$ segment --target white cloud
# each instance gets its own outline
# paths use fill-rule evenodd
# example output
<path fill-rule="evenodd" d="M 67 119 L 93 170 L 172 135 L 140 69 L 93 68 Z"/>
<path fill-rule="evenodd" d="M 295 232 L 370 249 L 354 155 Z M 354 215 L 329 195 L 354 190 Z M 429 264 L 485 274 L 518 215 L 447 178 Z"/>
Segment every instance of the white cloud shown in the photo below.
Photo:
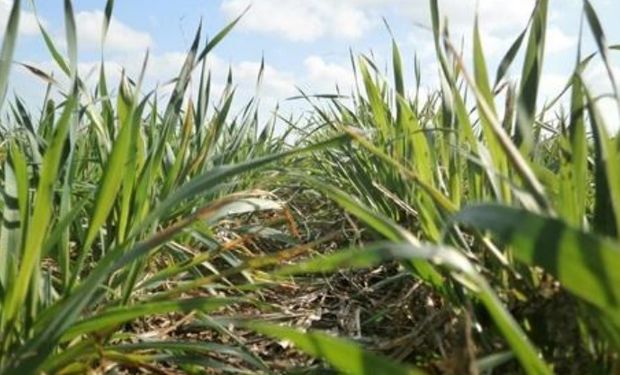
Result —
<path fill-rule="evenodd" d="M 264 68 L 260 91 L 262 95 L 276 99 L 282 99 L 295 94 L 295 78 L 291 73 L 279 70 L 271 65 L 266 64 Z M 243 85 L 242 89 L 251 92 L 254 88 L 255 83 L 260 69 L 260 63 L 255 61 L 245 61 L 232 66 L 233 76 L 236 83 Z"/>
<path fill-rule="evenodd" d="M 467 63 L 471 60 L 472 38 L 475 19 L 478 15 L 479 27 L 482 41 L 487 58 L 498 57 L 506 52 L 521 30 L 525 28 L 535 4 L 535 0 L 518 0 L 514 1 L 498 0 L 439 0 L 439 9 L 442 22 L 447 20 L 451 36 L 451 40 L 459 46 L 461 41 L 465 41 L 464 48 Z M 416 0 L 409 2 L 402 0 L 405 11 L 414 22 L 430 27 L 431 21 L 429 1 Z M 427 31 L 422 35 L 419 31 L 413 35 L 419 35 L 414 39 L 426 50 L 434 50 L 427 45 L 432 45 L 431 34 Z M 424 34 L 427 38 L 421 38 Z"/>
<path fill-rule="evenodd" d="M 275 33 L 284 38 L 295 41 L 313 41 L 319 38 L 327 36 L 339 37 L 352 39 L 360 37 L 376 23 L 362 5 L 377 1 L 361 0 L 343 0 L 339 1 L 319 0 L 262 0 L 258 2 L 252 2 L 248 0 L 224 0 L 221 6 L 222 11 L 230 18 L 238 16 L 249 4 L 253 5 L 243 18 L 240 25 L 242 28 L 269 33 Z"/>
<path fill-rule="evenodd" d="M 170 81 L 178 75 L 186 58 L 186 54 L 182 52 L 168 52 L 159 54 L 155 53 L 150 55 L 146 69 L 142 89 L 143 93 L 157 88 L 158 96 L 166 96 L 170 93 L 173 86 Z M 269 103 L 275 105 L 275 103 L 296 94 L 295 86 L 298 78 L 293 74 L 265 63 L 259 95 Z M 144 54 L 117 54 L 112 58 L 106 59 L 105 63 L 107 83 L 110 90 L 116 93 L 123 70 L 125 75 L 135 80 L 139 76 L 142 66 Z M 256 83 L 260 67 L 260 61 L 243 61 L 232 64 L 233 82 L 237 88 L 237 103 L 243 103 L 256 94 Z M 217 97 L 225 85 L 230 65 L 216 55 L 212 54 L 207 57 L 207 66 L 213 76 L 212 87 L 213 96 Z M 100 60 L 83 60 L 78 63 L 78 72 L 88 87 L 95 87 L 99 79 Z M 46 61 L 27 61 L 27 63 L 40 69 L 45 72 L 54 76 L 64 91 L 68 86 L 68 81 L 64 74 L 52 60 Z M 19 69 L 19 74 L 14 77 L 16 86 L 23 82 L 28 82 L 28 87 L 35 85 L 43 92 L 45 83 L 23 69 Z M 190 86 L 189 92 L 194 94 L 201 68 L 197 68 L 194 72 Z"/>
<path fill-rule="evenodd" d="M 295 41 L 313 41 L 321 37 L 329 36 L 349 38 L 358 38 L 378 24 L 381 15 L 390 10 L 400 13 L 408 14 L 410 18 L 419 23 L 430 25 L 430 8 L 427 0 L 309 0 L 305 1 L 293 0 L 264 0 L 253 2 L 249 0 L 224 0 L 221 5 L 221 9 L 228 18 L 238 17 L 249 4 L 251 8 L 241 21 L 241 27 L 251 30 L 277 34 L 284 38 Z M 536 0 L 507 1 L 503 0 L 440 0 L 439 4 L 442 17 L 447 17 L 453 29 L 459 31 L 471 29 L 475 15 L 478 11 L 482 28 L 494 32 L 512 32 L 516 28 L 525 27 Z"/>
<path fill-rule="evenodd" d="M 569 36 L 562 30 L 558 27 L 553 25 L 548 28 L 546 36 L 546 52 L 549 54 L 553 54 L 561 52 L 574 47 L 576 48 L 577 38 L 574 36 Z"/>
<path fill-rule="evenodd" d="M 611 93 L 613 89 L 611 79 L 607 70 L 602 61 L 598 60 L 594 60 L 588 67 L 584 75 L 584 79 L 588 87 L 593 93 L 598 95 Z M 612 66 L 612 73 L 616 82 L 620 76 L 620 67 Z"/>
<path fill-rule="evenodd" d="M 333 93 L 337 84 L 344 94 L 349 93 L 353 86 L 354 80 L 352 71 L 349 67 L 325 60 L 318 56 L 312 55 L 307 57 L 303 63 L 303 69 L 297 73 L 266 63 L 263 69 L 263 76 L 258 93 L 256 92 L 256 84 L 261 65 L 260 61 L 244 61 L 229 63 L 217 55 L 212 54 L 208 57 L 207 66 L 213 77 L 212 88 L 216 97 L 225 85 L 229 69 L 232 69 L 233 81 L 237 89 L 237 103 L 243 103 L 257 94 L 265 106 L 270 110 L 279 102 L 298 94 L 297 85 L 311 93 Z M 180 52 L 172 52 L 161 54 L 155 54 L 151 56 L 145 75 L 144 90 L 152 89 L 156 84 L 165 83 L 177 75 L 185 59 L 185 54 Z M 110 84 L 117 84 L 123 66 L 128 74 L 135 78 L 139 73 L 142 60 L 127 56 L 106 63 Z M 97 63 L 86 63 L 80 72 L 85 72 Z M 194 85 L 197 81 L 198 68 L 194 77 Z M 166 88 L 159 93 L 167 93 Z"/>
<path fill-rule="evenodd" d="M 515 0 L 511 1 L 501 0 L 440 0 L 439 5 L 442 16 L 448 18 L 450 26 L 455 29 L 471 29 L 477 12 L 479 16 L 480 27 L 491 32 L 512 32 L 516 29 L 525 27 L 535 4 L 535 0 Z M 427 24 L 430 22 L 430 13 L 428 1 L 419 0 L 415 0 L 407 7 L 410 13 L 417 21 Z"/>
<path fill-rule="evenodd" d="M 608 73 L 603 64 L 599 61 L 593 61 L 584 74 L 584 79 L 586 86 L 593 96 L 597 98 L 596 105 L 605 124 L 610 131 L 615 132 L 620 131 L 620 117 L 617 104 L 613 98 L 613 90 Z M 541 104 L 555 98 L 564 88 L 570 78 L 570 74 L 547 73 L 542 76 L 540 91 L 541 95 Z M 566 108 L 570 105 L 570 91 L 564 95 L 562 99 L 558 104 Z M 620 68 L 612 67 L 613 73 L 616 78 L 620 76 Z M 553 117 L 553 111 L 547 114 Z"/>
<path fill-rule="evenodd" d="M 327 61 L 317 55 L 311 55 L 303 60 L 303 69 L 296 73 L 267 64 L 264 67 L 263 77 L 258 95 L 269 103 L 276 103 L 299 94 L 298 87 L 310 94 L 327 94 L 336 92 L 336 85 L 344 95 L 351 93 L 354 83 L 353 71 L 347 66 L 343 66 L 336 63 Z M 244 61 L 232 64 L 233 78 L 238 87 L 241 96 L 247 98 L 255 94 L 255 85 L 261 63 L 257 61 Z M 228 66 L 220 60 L 211 65 L 214 77 L 226 77 Z"/>
<path fill-rule="evenodd" d="M 20 15 L 19 32 L 22 35 L 35 35 L 39 33 L 38 23 L 34 13 L 23 9 Z M 13 3 L 12 0 L 0 0 L 0 38 L 3 37 Z M 45 24 L 45 23 L 42 19 L 42 23 Z"/>
<path fill-rule="evenodd" d="M 620 130 L 620 115 L 619 115 L 617 102 L 612 98 L 608 97 L 604 97 L 606 98 L 599 99 L 596 104 L 599 111 L 603 119 L 605 125 L 609 132 L 617 134 Z"/>
<path fill-rule="evenodd" d="M 543 100 L 548 100 L 552 99 L 558 95 L 566 85 L 570 77 L 570 75 L 559 74 L 555 73 L 547 73 L 542 75 L 540 86 L 540 95 Z"/>
<path fill-rule="evenodd" d="M 160 54 L 150 54 L 146 68 L 142 90 L 147 91 L 153 89 L 157 86 L 161 86 L 177 76 L 185 59 L 185 54 L 180 52 L 168 52 Z M 127 76 L 135 80 L 140 74 L 144 58 L 144 54 L 133 55 L 129 54 L 125 54 L 117 56 L 113 59 L 106 60 L 106 73 L 109 87 L 115 88 L 118 84 L 123 70 Z M 99 61 L 88 62 L 80 63 L 80 74 L 85 74 L 93 67 L 99 68 Z M 92 78 L 92 83 L 94 83 L 99 79 L 96 73 Z"/>
<path fill-rule="evenodd" d="M 168 82 L 178 74 L 185 59 L 185 54 L 178 52 L 170 52 L 161 54 L 151 54 L 145 73 L 145 77 L 142 88 L 147 91 Z M 105 60 L 106 81 L 110 90 L 117 90 L 121 76 L 124 70 L 125 75 L 135 80 L 139 76 L 142 66 L 144 54 L 123 54 Z M 100 60 L 83 60 L 78 63 L 78 74 L 88 87 L 94 87 L 99 80 Z M 60 86 L 61 90 L 66 90 L 69 84 L 68 79 L 53 60 L 24 62 L 33 66 L 54 77 Z M 21 76 L 26 76 L 43 85 L 43 82 L 25 69 L 16 69 Z M 41 91 L 45 91 L 42 85 Z M 17 76 L 13 78 L 22 79 Z"/>
<path fill-rule="evenodd" d="M 606 95 L 606 97 L 597 101 L 597 105 L 605 123 L 610 130 L 616 132 L 620 130 L 620 115 L 617 104 L 613 98 L 613 91 L 612 82 L 607 70 L 602 62 L 597 60 L 589 68 L 584 75 L 584 79 L 588 88 L 592 91 L 593 95 L 597 96 Z M 617 84 L 620 75 L 620 67 L 612 66 L 612 75 Z"/>
<path fill-rule="evenodd" d="M 227 17 L 234 18 L 243 12 L 251 4 L 249 12 L 242 18 L 241 27 L 250 30 L 274 34 L 293 41 L 313 41 L 319 38 L 329 36 L 333 37 L 358 38 L 380 23 L 381 16 L 391 12 L 400 15 L 404 14 L 417 23 L 430 26 L 430 9 L 428 0 L 308 0 L 304 1 L 294 0 L 222 0 L 221 9 Z M 479 15 L 481 28 L 495 37 L 510 35 L 525 27 L 535 4 L 536 0 L 439 0 L 439 6 L 442 18 L 448 18 L 452 32 L 469 36 L 475 16 Z"/>
<path fill-rule="evenodd" d="M 116 17 L 112 17 L 106 39 L 105 46 L 107 51 L 116 52 L 143 52 L 148 48 L 153 46 L 153 39 L 148 33 L 134 29 L 118 20 Z M 104 13 L 98 9 L 94 11 L 81 11 L 76 14 L 76 23 L 80 48 L 84 50 L 95 50 L 100 49 Z"/>
<path fill-rule="evenodd" d="M 306 80 L 311 92 L 324 93 L 324 91 L 334 91 L 336 84 L 341 91 L 346 94 L 350 92 L 354 84 L 354 77 L 351 68 L 346 67 L 333 63 L 326 62 L 319 56 L 311 55 L 304 60 L 304 64 L 306 71 Z"/>

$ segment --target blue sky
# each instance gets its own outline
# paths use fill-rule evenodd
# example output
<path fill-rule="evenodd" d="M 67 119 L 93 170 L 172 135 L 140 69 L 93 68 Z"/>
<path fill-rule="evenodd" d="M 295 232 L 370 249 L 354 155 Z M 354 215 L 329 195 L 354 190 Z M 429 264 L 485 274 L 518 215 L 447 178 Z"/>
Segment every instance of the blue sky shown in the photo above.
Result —
<path fill-rule="evenodd" d="M 117 0 L 105 51 L 111 77 L 118 77 L 122 65 L 132 74 L 137 74 L 144 52 L 149 48 L 151 57 L 146 84 L 152 87 L 173 77 L 179 68 L 200 19 L 211 36 L 249 5 L 253 4 L 242 22 L 216 50 L 210 60 L 211 68 L 222 84 L 229 66 L 232 67 L 241 97 L 249 97 L 253 92 L 261 56 L 265 56 L 267 67 L 261 95 L 269 106 L 297 93 L 295 86 L 311 92 L 333 92 L 336 82 L 345 92 L 353 83 L 349 59 L 349 48 L 356 53 L 374 53 L 381 66 L 385 66 L 389 55 L 390 37 L 383 24 L 382 17 L 386 18 L 401 46 L 409 73 L 413 71 L 412 59 L 415 52 L 421 58 L 424 78 L 423 87 L 436 85 L 436 69 L 430 32 L 424 27 L 429 25 L 428 0 Z M 484 42 L 487 46 L 490 71 L 494 72 L 498 61 L 525 25 L 533 5 L 534 0 L 440 0 L 440 6 L 450 23 L 455 39 L 462 36 L 468 49 L 474 12 L 479 11 Z M 551 0 L 550 23 L 547 42 L 548 52 L 544 70 L 543 93 L 548 97 L 561 88 L 574 63 L 581 6 L 581 0 Z M 104 0 L 75 0 L 82 74 L 88 74 L 99 62 L 99 37 Z M 33 11 L 26 0 L 16 60 L 30 63 L 48 71 L 56 70 L 39 36 Z M 62 0 L 36 0 L 38 16 L 61 46 L 64 38 Z M 593 0 L 611 43 L 620 43 L 620 24 L 616 20 L 620 10 L 620 0 Z M 44 84 L 23 69 L 16 66 L 12 78 L 12 90 L 32 101 L 43 94 Z M 601 64 L 593 64 L 589 76 L 593 87 L 600 92 L 606 91 Z M 0 26 L 3 31 L 11 0 L 0 0 Z M 588 41 L 585 47 L 589 50 L 595 48 Z M 518 77 L 519 72 L 515 69 L 513 76 Z"/>

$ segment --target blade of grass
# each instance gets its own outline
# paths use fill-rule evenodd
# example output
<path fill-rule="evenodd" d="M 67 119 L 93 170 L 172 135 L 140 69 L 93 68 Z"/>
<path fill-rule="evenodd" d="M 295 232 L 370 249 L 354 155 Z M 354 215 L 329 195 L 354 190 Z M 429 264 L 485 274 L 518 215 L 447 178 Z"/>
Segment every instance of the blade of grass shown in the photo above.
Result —
<path fill-rule="evenodd" d="M 515 138 L 515 143 L 527 153 L 531 148 L 533 140 L 533 127 L 536 114 L 536 108 L 543 65 L 545 49 L 545 41 L 547 22 L 548 4 L 549 0 L 539 0 L 537 2 L 529 32 L 528 44 L 525 52 L 525 56 L 517 101 L 517 122 Z"/>
<path fill-rule="evenodd" d="M 203 297 L 199 298 L 188 298 L 172 301 L 164 301 L 134 304 L 109 309 L 77 322 L 66 331 L 60 341 L 69 341 L 80 335 L 89 334 L 100 332 L 102 333 L 117 326 L 141 317 L 172 313 L 175 312 L 187 314 L 195 310 L 205 312 L 216 310 L 222 307 L 241 302 L 241 300 L 232 298 L 220 298 Z"/>
<path fill-rule="evenodd" d="M 71 74 L 71 79 L 73 80 L 77 79 L 77 61 L 78 57 L 77 46 L 77 28 L 76 26 L 72 0 L 64 0 L 64 6 L 65 28 L 67 45 L 69 60 L 69 66 Z"/>
<path fill-rule="evenodd" d="M 75 93 L 68 98 L 62 114 L 58 121 L 52 140 L 44 157 L 39 183 L 36 193 L 30 224 L 28 228 L 22 255 L 22 259 L 16 280 L 7 291 L 3 306 L 1 327 L 2 332 L 16 317 L 29 289 L 31 278 L 38 266 L 43 242 L 51 221 L 53 212 L 52 202 L 53 196 L 53 190 L 58 174 L 62 151 L 72 120 L 77 103 L 77 98 Z"/>
<path fill-rule="evenodd" d="M 0 109 L 1 109 L 5 99 L 8 86 L 9 75 L 12 65 L 17 38 L 20 18 L 21 0 L 14 0 L 8 19 L 0 52 Z"/>
<path fill-rule="evenodd" d="M 375 354 L 364 351 L 357 344 L 318 331 L 303 332 L 290 328 L 267 323 L 251 322 L 244 325 L 249 328 L 260 333 L 282 340 L 289 340 L 300 349 L 313 356 L 322 358 L 336 369 L 344 373 L 360 375 L 375 374 L 395 374 L 401 375 L 425 374 L 422 371 L 397 364 L 389 360 Z"/>
<path fill-rule="evenodd" d="M 620 246 L 610 240 L 580 231 L 557 219 L 549 218 L 520 209 L 493 204 L 488 204 L 466 208 L 456 215 L 455 220 L 465 225 L 492 232 L 501 240 L 511 245 L 515 257 L 526 264 L 540 266 L 555 277 L 570 291 L 604 311 L 608 312 L 616 321 L 620 323 L 620 290 L 615 286 L 620 285 L 620 275 L 616 271 L 620 265 Z"/>

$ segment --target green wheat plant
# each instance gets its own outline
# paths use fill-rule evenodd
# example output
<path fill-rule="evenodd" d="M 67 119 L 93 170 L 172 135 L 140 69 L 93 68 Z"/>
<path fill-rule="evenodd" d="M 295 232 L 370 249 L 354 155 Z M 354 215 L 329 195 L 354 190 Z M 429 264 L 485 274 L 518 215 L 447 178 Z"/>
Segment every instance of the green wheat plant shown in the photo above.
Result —
<path fill-rule="evenodd" d="M 145 54 L 142 71 L 135 80 L 123 75 L 115 95 L 109 88 L 103 59 L 94 91 L 82 81 L 77 72 L 77 39 L 72 0 L 64 1 L 67 53 L 65 58 L 41 23 L 41 34 L 59 70 L 66 75 L 67 87 L 62 87 L 57 80 L 33 67 L 27 67 L 50 84 L 39 116 L 32 115 L 18 97 L 8 106 L 2 139 L 2 227 L 0 231 L 0 373 L 79 373 L 107 362 L 148 370 L 158 360 L 189 370 L 205 365 L 196 353 L 225 352 L 242 358 L 250 369 L 265 368 L 262 361 L 242 348 L 212 345 L 194 341 L 149 341 L 138 344 L 121 327 L 143 317 L 174 313 L 196 313 L 200 319 L 225 306 L 253 302 L 251 297 L 239 294 L 227 277 L 243 273 L 250 285 L 252 265 L 243 263 L 233 252 L 225 253 L 212 228 L 218 221 L 230 215 L 283 209 L 281 203 L 266 191 L 261 170 L 273 162 L 326 146 L 329 142 L 304 149 L 291 149 L 285 142 L 286 135 L 275 136 L 272 125 L 259 126 L 256 102 L 250 101 L 238 115 L 231 112 L 235 91 L 231 78 L 218 101 L 214 103 L 206 57 L 234 26 L 238 18 L 204 43 L 199 28 L 167 102 L 161 103 L 154 92 L 143 94 L 141 86 L 149 55 Z M 21 2 L 14 1 L 2 47 L 0 90 L 4 102 L 17 35 Z M 198 100 L 188 99 L 191 76 L 199 70 Z M 219 298 L 206 290 L 215 287 L 232 289 L 228 296 Z M 113 8 L 113 1 L 107 1 L 103 30 L 107 30 Z M 54 89 L 61 91 L 61 99 L 48 95 Z M 188 250 L 202 247 L 202 253 Z M 173 286 L 162 289 L 163 282 Z"/>
<path fill-rule="evenodd" d="M 381 242 L 366 249 L 354 249 L 288 269 L 284 273 L 327 272 L 344 267 L 365 268 L 394 258 L 457 306 L 465 306 L 471 301 L 482 306 L 494 323 L 482 331 L 482 336 L 498 331 L 526 373 L 549 373 L 554 369 L 544 362 L 575 348 L 561 348 L 529 337 L 540 328 L 526 318 L 513 315 L 508 308 L 532 300 L 546 287 L 549 274 L 569 293 L 579 315 L 571 318 L 580 329 L 580 347 L 587 351 L 601 373 L 617 367 L 618 339 L 618 288 L 620 281 L 615 270 L 620 262 L 618 212 L 620 145 L 598 111 L 596 100 L 582 77 L 593 58 L 600 59 L 608 69 L 610 82 L 615 83 L 609 55 L 615 47 L 609 45 L 591 2 L 584 1 L 584 19 L 598 50 L 591 55 L 577 54 L 574 71 L 555 103 L 566 97 L 569 108 L 551 123 L 545 116 L 552 106 L 538 106 L 548 13 L 548 0 L 538 0 L 527 26 L 504 56 L 491 83 L 477 20 L 473 30 L 473 63 L 465 63 L 462 52 L 453 45 L 436 0 L 430 2 L 441 88 L 424 99 L 419 97 L 419 67 L 416 63 L 416 89 L 411 97 L 407 93 L 398 43 L 392 43 L 392 85 L 368 56 L 362 56 L 353 64 L 359 84 L 351 105 L 333 98 L 327 107 L 310 100 L 317 114 L 315 138 L 336 132 L 348 132 L 355 142 L 329 149 L 313 157 L 318 176 L 307 181 L 367 225 Z M 523 49 L 520 83 L 510 83 L 506 74 Z M 571 355 L 553 361 L 572 360 Z M 329 182 L 321 179 L 328 170 Z M 613 84 L 613 97 L 619 93 Z M 489 355 L 499 354 L 483 349 Z"/>
<path fill-rule="evenodd" d="M 103 50 L 95 85 L 85 82 L 78 72 L 78 45 L 72 0 L 64 0 L 66 55 L 40 22 L 41 37 L 62 79 L 27 64 L 20 65 L 48 84 L 40 112 L 34 113 L 19 95 L 7 100 L 22 1 L 13 0 L 0 52 L 0 171 L 2 225 L 0 229 L 0 374 L 113 372 L 117 370 L 264 373 L 274 372 L 260 354 L 234 335 L 237 330 L 260 333 L 262 339 L 286 341 L 338 371 L 353 374 L 422 374 L 437 353 L 427 353 L 413 363 L 403 363 L 366 349 L 362 341 L 261 321 L 262 313 L 270 308 L 260 291 L 286 283 L 325 282 L 315 275 L 370 269 L 386 263 L 397 264 L 399 273 L 419 280 L 444 300 L 454 318 L 472 320 L 470 372 L 547 374 L 563 370 L 578 356 L 591 372 L 611 373 L 620 367 L 620 139 L 612 134 L 583 75 L 596 59 L 606 70 L 619 108 L 620 93 L 613 75 L 612 54 L 619 47 L 609 43 L 592 3 L 584 0 L 581 40 L 591 37 L 597 50 L 585 55 L 580 42 L 572 73 L 560 94 L 542 106 L 541 86 L 550 0 L 538 0 L 527 25 L 508 49 L 491 78 L 478 22 L 473 25 L 470 62 L 452 40 L 437 0 L 430 0 L 431 22 L 440 86 L 422 96 L 419 60 L 414 65 L 415 84 L 408 84 L 398 42 L 392 40 L 390 76 L 367 54 L 351 59 L 357 83 L 350 99 L 334 95 L 306 95 L 311 115 L 306 124 L 293 123 L 276 111 L 267 122 L 260 121 L 258 97 L 236 110 L 236 88 L 231 71 L 221 93 L 214 93 L 207 57 L 238 23 L 243 14 L 209 39 L 199 27 L 167 97 L 143 89 L 148 51 L 137 78 L 123 74 L 118 83 L 109 82 Z M 173 327 L 184 322 L 231 337 L 226 343 L 181 336 L 149 337 L 138 327 L 150 318 L 166 316 Z M 346 217 L 354 230 L 341 233 L 337 243 L 349 247 L 317 253 L 314 248 L 325 241 L 311 215 Z M 246 238 L 259 238 L 273 248 L 260 253 L 235 250 Z M 574 340 L 563 343 L 551 320 L 566 321 L 566 331 L 577 332 Z M 303 202 L 311 213 L 290 218 L 287 199 Z M 102 25 L 104 45 L 115 2 L 107 0 Z M 309 235 L 302 238 L 293 227 L 297 219 Z M 250 306 L 255 315 L 241 319 L 237 313 Z M 512 82 L 507 72 L 519 69 L 520 79 Z M 303 201 L 298 191 L 311 192 L 311 202 Z M 263 80 L 264 63 L 256 79 Z"/>

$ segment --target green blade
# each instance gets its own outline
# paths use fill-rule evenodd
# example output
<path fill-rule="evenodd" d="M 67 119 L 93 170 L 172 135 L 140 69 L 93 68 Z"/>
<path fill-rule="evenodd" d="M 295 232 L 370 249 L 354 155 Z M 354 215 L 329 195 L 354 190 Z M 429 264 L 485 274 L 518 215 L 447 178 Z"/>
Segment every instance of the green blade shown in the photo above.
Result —
<path fill-rule="evenodd" d="M 14 0 L 9 16 L 7 25 L 4 34 L 4 38 L 0 52 L 0 110 L 6 97 L 6 93 L 8 86 L 9 75 L 13 60 L 13 56 L 15 49 L 19 25 L 21 4 L 20 0 Z"/>
<path fill-rule="evenodd" d="M 620 322 L 620 281 L 620 274 L 616 271 L 620 265 L 620 244 L 605 238 L 582 232 L 557 219 L 546 217 L 520 209 L 497 205 L 490 204 L 465 208 L 454 219 L 465 225 L 492 232 L 501 240 L 511 245 L 515 257 L 526 264 L 540 266 L 559 280 L 565 288 L 609 314 L 616 322 Z"/>
<path fill-rule="evenodd" d="M 5 300 L 1 323 L 3 328 L 15 319 L 20 310 L 30 286 L 33 273 L 38 272 L 38 268 L 44 239 L 53 215 L 53 200 L 54 188 L 58 175 L 63 148 L 72 120 L 77 102 L 77 98 L 75 94 L 69 97 L 62 114 L 58 121 L 53 137 L 44 157 L 40 179 L 35 198 L 33 211 L 25 241 L 24 248 L 16 282 L 8 289 Z"/>
<path fill-rule="evenodd" d="M 545 44 L 547 24 L 548 0 L 539 0 L 534 11 L 533 20 L 530 28 L 527 49 L 526 49 L 517 102 L 517 124 L 515 138 L 515 143 L 519 146 L 523 146 L 525 151 L 529 151 L 532 146 L 533 138 L 533 127 L 536 114 L 536 109 L 543 66 L 543 62 L 545 51 Z"/>
<path fill-rule="evenodd" d="M 77 322 L 65 331 L 61 341 L 68 341 L 78 336 L 95 332 L 104 332 L 119 325 L 133 320 L 142 317 L 175 312 L 187 314 L 195 310 L 206 312 L 212 311 L 222 307 L 241 302 L 239 299 L 225 298 L 190 298 L 173 301 L 167 301 L 144 303 L 124 306 L 113 308 Z"/>
<path fill-rule="evenodd" d="M 107 34 L 112 16 L 114 5 L 114 0 L 107 0 L 104 12 L 104 16 L 102 29 L 101 42 L 101 48 L 103 49 L 104 44 Z"/>
<path fill-rule="evenodd" d="M 343 373 L 355 375 L 388 374 L 404 375 L 425 374 L 422 371 L 397 364 L 378 355 L 363 350 L 355 343 L 320 332 L 315 331 L 303 332 L 294 329 L 267 323 L 252 322 L 247 324 L 248 328 L 269 336 L 282 340 L 289 340 L 300 349 L 313 356 L 322 358 L 335 368 Z"/>
<path fill-rule="evenodd" d="M 71 78 L 76 80 L 77 76 L 77 65 L 78 61 L 77 40 L 77 31 L 75 19 L 75 15 L 73 9 L 73 5 L 72 0 L 65 0 L 64 3 L 65 28 L 67 45 L 70 66 L 71 72 Z"/>

